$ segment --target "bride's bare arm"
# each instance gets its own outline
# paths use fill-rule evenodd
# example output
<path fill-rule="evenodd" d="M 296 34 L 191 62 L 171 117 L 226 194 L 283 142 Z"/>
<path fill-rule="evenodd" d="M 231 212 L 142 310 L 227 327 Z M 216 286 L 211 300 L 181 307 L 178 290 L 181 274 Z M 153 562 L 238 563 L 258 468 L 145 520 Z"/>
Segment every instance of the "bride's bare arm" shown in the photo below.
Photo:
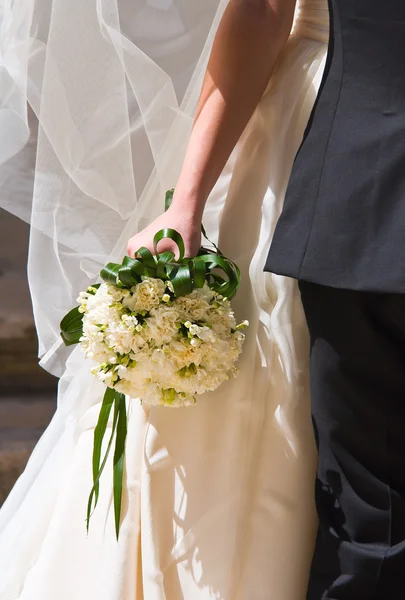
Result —
<path fill-rule="evenodd" d="M 265 89 L 280 53 L 286 43 L 291 29 L 294 10 L 295 0 L 231 0 L 221 22 L 216 36 L 204 81 L 193 128 L 181 175 L 177 184 L 174 202 L 183 208 L 195 212 L 200 218 L 206 200 L 210 192 L 260 99 Z"/>
<path fill-rule="evenodd" d="M 151 238 L 159 227 L 174 227 L 185 237 L 186 249 L 190 255 L 197 251 L 200 243 L 199 232 L 204 205 L 226 162 L 261 98 L 281 52 L 290 34 L 296 0 L 230 0 L 219 26 L 213 45 L 181 174 L 177 184 L 170 213 L 162 216 L 148 228 L 130 240 L 128 250 L 130 254 L 142 245 L 151 246 Z"/>

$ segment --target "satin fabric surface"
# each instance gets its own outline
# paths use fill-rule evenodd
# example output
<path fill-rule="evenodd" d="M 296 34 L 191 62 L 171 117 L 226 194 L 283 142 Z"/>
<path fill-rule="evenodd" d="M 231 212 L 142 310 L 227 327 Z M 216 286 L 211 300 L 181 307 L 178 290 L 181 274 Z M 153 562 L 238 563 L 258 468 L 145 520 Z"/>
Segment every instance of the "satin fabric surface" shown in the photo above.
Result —
<path fill-rule="evenodd" d="M 91 457 L 94 429 L 104 388 L 94 381 L 79 349 L 72 352 L 60 383 L 57 413 L 32 455 L 27 467 L 0 512 L 0 600 L 171 600 L 304 600 L 316 526 L 313 496 L 316 456 L 310 419 L 308 389 L 308 336 L 296 281 L 262 272 L 266 255 L 282 205 L 289 174 L 319 87 L 324 66 L 328 33 L 328 11 L 323 0 L 302 2 L 292 35 L 262 99 L 208 201 L 203 221 L 209 234 L 242 269 L 242 286 L 234 300 L 236 316 L 251 321 L 237 379 L 228 382 L 190 409 L 145 408 L 129 400 L 129 430 L 121 534 L 118 544 L 114 535 L 111 470 L 108 463 L 101 484 L 100 500 L 86 537 L 85 512 L 91 481 Z"/>

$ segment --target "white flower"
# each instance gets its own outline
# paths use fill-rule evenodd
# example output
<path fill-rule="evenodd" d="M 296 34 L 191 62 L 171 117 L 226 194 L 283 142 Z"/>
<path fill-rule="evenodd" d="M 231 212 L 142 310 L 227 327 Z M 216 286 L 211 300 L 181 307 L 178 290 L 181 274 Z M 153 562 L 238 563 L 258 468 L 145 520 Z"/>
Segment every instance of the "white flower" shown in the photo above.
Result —
<path fill-rule="evenodd" d="M 104 283 L 92 294 L 82 293 L 79 297 L 80 307 L 83 311 L 83 335 L 81 339 L 81 346 L 87 358 L 92 359 L 97 365 L 91 372 L 103 383 L 148 404 L 179 406 L 193 405 L 197 396 L 210 390 L 214 390 L 236 372 L 235 364 L 241 352 L 244 336 L 240 330 L 247 326 L 247 321 L 237 325 L 229 302 L 211 290 L 207 285 L 179 298 L 169 296 L 165 290 L 172 290 L 172 282 L 147 277 L 129 290 Z M 184 336 L 184 326 L 188 331 L 188 336 Z"/>
<path fill-rule="evenodd" d="M 132 311 L 137 313 L 150 312 L 155 307 L 159 305 L 164 294 L 166 286 L 162 280 L 145 277 L 140 283 L 131 288 L 132 294 L 124 299 L 124 305 L 131 309 Z"/>
<path fill-rule="evenodd" d="M 245 320 L 243 321 L 235 327 L 238 329 L 243 329 L 249 326 L 249 321 L 247 320 Z"/>
<path fill-rule="evenodd" d="M 128 368 L 122 365 L 119 365 L 116 371 L 121 379 L 124 379 L 128 370 Z"/>
<path fill-rule="evenodd" d="M 123 314 L 121 320 L 122 318 L 122 320 L 128 328 L 135 328 L 138 324 L 139 322 L 136 316 L 132 316 L 125 314 Z"/>
<path fill-rule="evenodd" d="M 216 338 L 215 334 L 209 327 L 203 326 L 205 327 L 200 327 L 198 332 L 197 335 L 202 341 L 209 342 L 215 342 Z"/>

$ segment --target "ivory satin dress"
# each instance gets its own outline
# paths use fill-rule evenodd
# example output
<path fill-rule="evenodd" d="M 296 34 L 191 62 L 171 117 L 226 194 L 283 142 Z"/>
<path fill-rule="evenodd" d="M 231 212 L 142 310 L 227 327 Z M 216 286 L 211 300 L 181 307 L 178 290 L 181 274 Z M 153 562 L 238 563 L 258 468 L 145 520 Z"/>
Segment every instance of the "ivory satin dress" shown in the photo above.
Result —
<path fill-rule="evenodd" d="M 325 64 L 329 26 L 326 0 L 304 0 L 299 6 L 293 32 L 263 96 L 208 201 L 203 221 L 211 239 L 217 240 L 222 251 L 240 265 L 243 283 L 233 302 L 236 315 L 250 322 L 238 377 L 197 403 L 197 407 L 184 409 L 146 408 L 130 400 L 123 519 L 118 544 L 114 532 L 111 470 L 107 464 L 101 483 L 99 502 L 86 536 L 85 520 L 87 500 L 91 485 L 91 458 L 94 430 L 104 389 L 94 381 L 79 349 L 70 356 L 58 393 L 65 399 L 34 451 L 25 470 L 0 512 L 0 600 L 291 600 L 304 600 L 316 529 L 313 495 L 316 455 L 309 410 L 308 375 L 308 336 L 296 281 L 262 271 L 282 204 L 291 169 L 316 97 Z"/>

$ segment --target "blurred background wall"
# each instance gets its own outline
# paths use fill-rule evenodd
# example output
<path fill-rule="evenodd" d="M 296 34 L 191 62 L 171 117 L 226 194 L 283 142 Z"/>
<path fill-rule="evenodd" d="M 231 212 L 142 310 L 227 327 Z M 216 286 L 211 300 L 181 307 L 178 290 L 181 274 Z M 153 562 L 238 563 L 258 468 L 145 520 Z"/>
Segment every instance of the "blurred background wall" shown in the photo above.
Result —
<path fill-rule="evenodd" d="M 26 274 L 29 227 L 17 218 L 0 209 L 0 504 L 3 502 L 15 481 L 24 468 L 29 456 L 40 436 L 52 417 L 56 404 L 56 390 L 57 380 L 38 366 L 37 343 Z"/>

